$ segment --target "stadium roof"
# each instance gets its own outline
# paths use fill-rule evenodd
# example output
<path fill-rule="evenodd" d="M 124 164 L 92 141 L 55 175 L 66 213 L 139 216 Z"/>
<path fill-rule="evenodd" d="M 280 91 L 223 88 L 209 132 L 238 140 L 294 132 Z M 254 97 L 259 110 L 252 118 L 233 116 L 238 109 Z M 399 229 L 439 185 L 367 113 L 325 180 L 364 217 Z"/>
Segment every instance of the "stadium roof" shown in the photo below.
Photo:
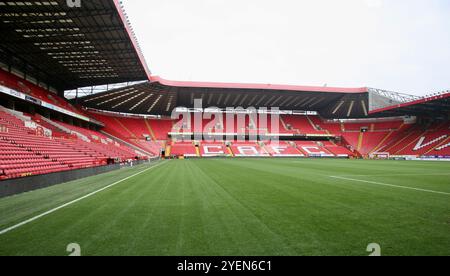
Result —
<path fill-rule="evenodd" d="M 143 80 L 148 80 L 150 74 L 132 31 L 120 5 L 119 0 L 97 0 L 81 1 L 81 7 L 68 7 L 68 0 L 36 1 L 0 1 L 0 30 L 2 38 L 0 42 L 0 61 L 16 68 L 23 72 L 51 85 L 60 90 L 67 90 L 89 86 Z"/>
<path fill-rule="evenodd" d="M 77 99 L 77 103 L 89 108 L 114 112 L 133 114 L 164 115 L 170 115 L 175 107 L 194 108 L 194 99 L 203 99 L 203 108 L 212 107 L 226 108 L 231 107 L 255 108 L 268 107 L 277 107 L 282 110 L 303 111 L 318 111 L 322 117 L 337 119 L 398 116 L 413 115 L 421 116 L 425 115 L 440 116 L 449 114 L 450 106 L 449 100 L 450 92 L 445 92 L 429 96 L 421 97 L 378 89 L 372 88 L 348 88 L 260 84 L 217 83 L 205 82 L 187 82 L 171 81 L 153 76 L 151 81 L 87 96 Z"/>
<path fill-rule="evenodd" d="M 252 107 L 278 107 L 283 110 L 316 111 L 320 111 L 322 116 L 333 118 L 353 118 L 366 117 L 369 111 L 368 106 L 367 88 L 342 88 L 260 84 L 244 84 L 185 82 L 168 81 L 158 77 L 151 77 L 152 81 L 88 96 L 77 99 L 79 104 L 90 108 L 115 112 L 137 114 L 170 115 L 174 107 L 181 107 L 194 108 L 194 99 L 203 99 L 203 108 L 215 106 L 220 108 L 233 107 L 241 107 L 245 108 Z"/>
<path fill-rule="evenodd" d="M 372 110 L 370 113 L 371 114 L 379 116 L 393 116 L 404 115 L 427 116 L 434 116 L 432 117 L 444 116 L 446 119 L 450 114 L 450 91 L 443 92 L 419 98 L 416 98 L 410 101 Z"/>

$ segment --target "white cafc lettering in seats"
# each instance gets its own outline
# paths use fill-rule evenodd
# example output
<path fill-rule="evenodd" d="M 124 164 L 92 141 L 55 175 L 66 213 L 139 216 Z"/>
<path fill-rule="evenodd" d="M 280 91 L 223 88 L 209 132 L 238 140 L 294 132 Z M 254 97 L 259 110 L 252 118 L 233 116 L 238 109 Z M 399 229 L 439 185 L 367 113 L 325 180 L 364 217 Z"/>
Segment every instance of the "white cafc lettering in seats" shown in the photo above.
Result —
<path fill-rule="evenodd" d="M 305 155 L 298 153 L 299 154 L 286 153 L 290 148 L 291 147 L 285 146 L 280 146 L 282 145 L 276 146 L 270 145 L 272 146 L 268 146 L 273 150 L 273 154 L 271 154 L 275 157 L 302 157 Z"/>
<path fill-rule="evenodd" d="M 203 146 L 205 156 L 206 155 L 221 155 L 225 154 L 225 153 L 222 146 Z"/>
<path fill-rule="evenodd" d="M 315 146 L 302 146 L 302 149 L 306 152 L 309 154 L 307 155 L 314 156 L 330 157 L 335 156 L 321 150 L 319 147 Z"/>
<path fill-rule="evenodd" d="M 267 153 L 258 151 L 258 149 L 254 146 L 237 146 L 238 155 L 237 153 L 236 156 L 244 156 L 249 157 L 256 156 L 258 157 L 271 156 Z"/>

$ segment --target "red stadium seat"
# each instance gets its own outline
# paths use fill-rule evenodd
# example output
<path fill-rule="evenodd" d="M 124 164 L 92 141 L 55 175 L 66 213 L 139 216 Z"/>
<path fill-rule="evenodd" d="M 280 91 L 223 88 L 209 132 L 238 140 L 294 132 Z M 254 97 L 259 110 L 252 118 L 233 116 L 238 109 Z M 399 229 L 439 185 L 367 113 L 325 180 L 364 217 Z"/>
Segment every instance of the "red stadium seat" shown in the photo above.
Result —
<path fill-rule="evenodd" d="M 53 125 L 47 123 L 42 124 L 61 134 L 54 137 L 47 137 L 36 135 L 36 132 L 29 128 L 25 127 L 24 121 L 18 118 L 7 110 L 0 110 L 0 122 L 7 131 L 0 132 L 0 179 L 6 179 L 78 169 L 106 165 L 108 159 L 119 159 L 124 160 L 135 159 L 138 154 L 132 149 L 122 144 L 114 142 L 98 132 L 57 122 L 67 128 L 76 131 L 93 140 L 89 141 L 84 141 L 69 135 L 69 137 Z M 34 119 L 41 118 L 38 116 L 33 116 Z M 39 123 L 45 122 L 39 120 Z"/>

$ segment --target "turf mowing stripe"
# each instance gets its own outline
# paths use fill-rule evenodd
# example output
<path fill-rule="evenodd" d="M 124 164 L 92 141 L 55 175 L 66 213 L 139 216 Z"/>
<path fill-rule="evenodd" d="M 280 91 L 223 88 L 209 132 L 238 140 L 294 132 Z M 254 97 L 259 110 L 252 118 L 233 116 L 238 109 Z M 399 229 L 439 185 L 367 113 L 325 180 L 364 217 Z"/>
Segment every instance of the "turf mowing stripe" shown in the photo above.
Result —
<path fill-rule="evenodd" d="M 391 184 L 384 183 L 372 181 L 369 181 L 357 179 L 348 178 L 336 176 L 331 176 L 329 177 L 337 179 L 346 180 L 360 182 L 372 184 L 377 185 L 386 186 L 390 187 L 406 189 L 424 192 L 433 193 L 437 194 L 450 195 L 450 193 L 443 192 L 431 190 L 417 188 L 402 186 Z"/>
<path fill-rule="evenodd" d="M 7 233 L 20 227 L 30 223 L 43 217 L 53 213 L 59 210 L 78 202 L 82 200 L 90 197 L 94 195 L 110 188 L 134 177 L 142 174 L 161 165 L 166 163 L 168 161 L 163 161 L 163 162 L 153 166 L 135 174 L 118 181 L 86 195 L 55 208 L 29 219 L 10 227 L 0 231 L 0 235 L 6 234 Z"/>
<path fill-rule="evenodd" d="M 450 173 L 432 173 L 428 174 L 427 173 L 423 174 L 380 174 L 362 175 L 341 175 L 340 177 L 346 176 L 346 177 L 350 176 L 351 177 L 380 177 L 399 176 L 441 176 L 450 175 Z"/>

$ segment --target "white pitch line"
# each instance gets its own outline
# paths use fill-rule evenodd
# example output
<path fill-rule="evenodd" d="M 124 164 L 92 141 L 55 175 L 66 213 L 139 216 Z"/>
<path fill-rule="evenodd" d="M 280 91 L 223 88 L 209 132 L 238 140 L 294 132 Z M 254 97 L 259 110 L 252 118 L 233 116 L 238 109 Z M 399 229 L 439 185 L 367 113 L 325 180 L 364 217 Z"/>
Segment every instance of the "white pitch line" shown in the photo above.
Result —
<path fill-rule="evenodd" d="M 6 234 L 7 233 L 20 227 L 30 223 L 43 217 L 53 213 L 59 210 L 76 203 L 82 200 L 90 197 L 94 195 L 112 187 L 125 181 L 141 174 L 157 167 L 167 162 L 168 161 L 163 161 L 163 162 L 153 166 L 135 174 L 118 181 L 86 195 L 55 208 L 36 216 L 10 227 L 0 231 L 0 235 Z"/>
<path fill-rule="evenodd" d="M 384 183 L 379 182 L 362 180 L 349 178 L 342 177 L 336 176 L 329 176 L 332 178 L 344 180 L 360 182 L 372 184 L 377 185 L 386 186 L 396 188 L 406 189 L 424 192 L 433 193 L 437 194 L 450 195 L 450 193 L 443 192 L 431 190 L 417 188 L 402 186 Z"/>
<path fill-rule="evenodd" d="M 399 176 L 443 176 L 450 175 L 450 173 L 428 173 L 430 174 L 425 173 L 423 174 L 381 174 L 363 175 L 341 175 L 340 177 L 346 176 L 353 177 L 382 177 Z"/>

